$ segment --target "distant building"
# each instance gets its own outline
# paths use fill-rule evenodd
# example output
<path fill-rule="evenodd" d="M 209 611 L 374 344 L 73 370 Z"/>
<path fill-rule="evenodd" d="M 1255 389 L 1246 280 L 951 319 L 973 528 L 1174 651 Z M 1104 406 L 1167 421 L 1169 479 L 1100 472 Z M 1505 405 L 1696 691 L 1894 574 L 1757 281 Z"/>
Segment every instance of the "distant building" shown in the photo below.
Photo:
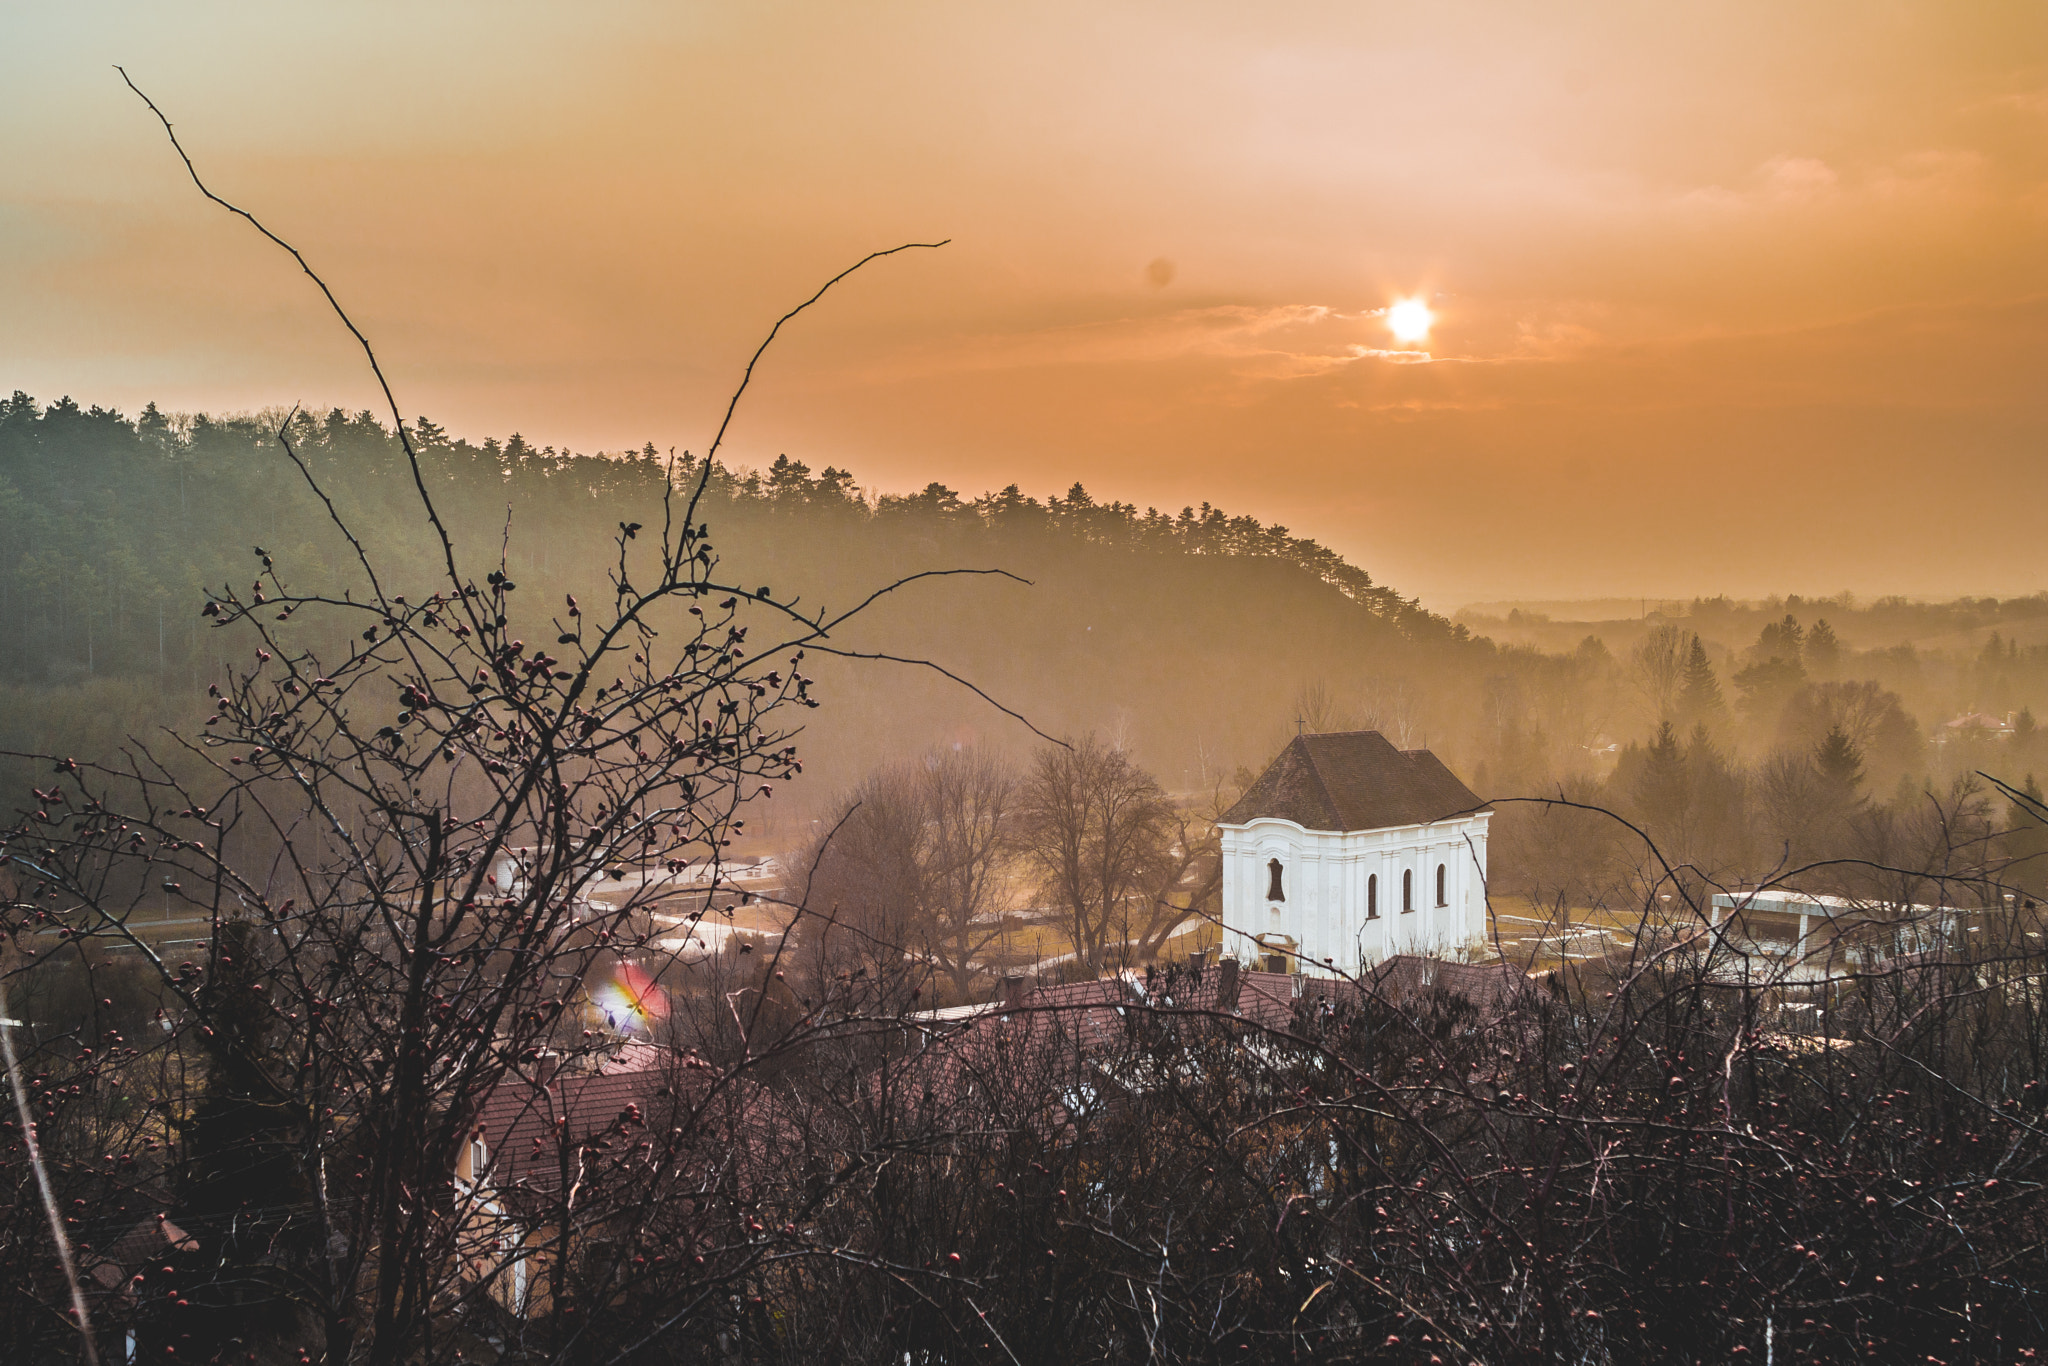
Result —
<path fill-rule="evenodd" d="M 2009 740 L 2016 734 L 2017 713 L 2009 712 L 2000 717 L 1979 711 L 1973 711 L 1958 716 L 1943 724 L 1933 737 L 1936 744 L 1941 746 L 1956 738 L 1982 738 Z"/>
<path fill-rule="evenodd" d="M 1877 968 L 1895 958 L 1960 947 L 1965 935 L 1978 933 L 1984 913 L 1955 907 L 1857 900 L 1771 888 L 1737 890 L 1712 896 L 1710 921 L 1720 942 L 1749 963 L 1755 974 L 1793 984 L 1817 983 Z"/>
<path fill-rule="evenodd" d="M 1297 736 L 1219 823 L 1223 869 L 1222 891 L 1223 951 L 1269 971 L 1350 974 L 1399 954 L 1446 954 L 1483 941 L 1485 934 L 1485 880 L 1489 809 L 1429 750 L 1399 750 L 1376 730 Z"/>

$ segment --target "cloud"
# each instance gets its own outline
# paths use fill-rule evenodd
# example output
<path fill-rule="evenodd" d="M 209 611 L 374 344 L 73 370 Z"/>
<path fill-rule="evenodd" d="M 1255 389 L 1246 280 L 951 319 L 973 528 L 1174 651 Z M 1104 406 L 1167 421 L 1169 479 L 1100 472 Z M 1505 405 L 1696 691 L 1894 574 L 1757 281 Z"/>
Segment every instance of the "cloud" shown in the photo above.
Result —
<path fill-rule="evenodd" d="M 1758 171 L 1767 194 L 1782 200 L 1808 200 L 1825 194 L 1835 189 L 1840 180 L 1837 172 L 1824 161 L 1817 158 L 1796 156 L 1780 156 L 1769 159 Z"/>
<path fill-rule="evenodd" d="M 1739 189 L 1717 184 L 1691 187 L 1676 194 L 1671 202 L 1682 211 L 1703 210 L 1720 215 L 1755 214 L 1809 214 L 1818 209 L 1870 210 L 1928 204 L 1952 209 L 1960 199 L 1981 199 L 1992 163 L 1984 153 L 1964 146 L 1923 147 L 1843 170 L 1820 158 L 1788 154 L 1776 155 L 1759 164 Z"/>
<path fill-rule="evenodd" d="M 1994 107 L 2010 110 L 2026 115 L 2037 117 L 2048 117 L 2048 86 L 2028 91 L 2010 93 L 1998 97 L 1991 102 Z"/>
<path fill-rule="evenodd" d="M 1975 150 L 1956 148 L 1932 148 L 1909 153 L 1875 169 L 1867 178 L 1867 185 L 1874 195 L 1896 200 L 1927 200 L 1948 206 L 1956 199 L 1977 189 L 1987 164 L 1985 156 Z"/>
<path fill-rule="evenodd" d="M 1428 351 L 1400 350 L 1352 346 L 1350 355 L 1356 359 L 1378 359 L 1399 364 L 1419 364 L 1430 363 L 1435 359 Z"/>
<path fill-rule="evenodd" d="M 1416 365 L 1438 359 L 1426 351 L 1384 347 L 1380 308 L 1348 312 L 1321 303 L 1227 304 L 1009 332 L 993 331 L 942 347 L 920 347 L 881 364 L 896 378 L 954 370 L 1005 370 L 1037 367 L 1174 363 L 1205 359 L 1224 362 L 1231 372 L 1246 379 L 1286 379 L 1320 374 L 1365 360 Z"/>
<path fill-rule="evenodd" d="M 1737 189 L 1718 184 L 1691 187 L 1679 192 L 1672 201 L 1681 209 L 1699 209 L 1728 214 L 1780 208 L 1809 206 L 1839 190 L 1841 175 L 1825 161 L 1815 157 L 1781 154 L 1768 158 L 1753 169 L 1745 186 Z"/>

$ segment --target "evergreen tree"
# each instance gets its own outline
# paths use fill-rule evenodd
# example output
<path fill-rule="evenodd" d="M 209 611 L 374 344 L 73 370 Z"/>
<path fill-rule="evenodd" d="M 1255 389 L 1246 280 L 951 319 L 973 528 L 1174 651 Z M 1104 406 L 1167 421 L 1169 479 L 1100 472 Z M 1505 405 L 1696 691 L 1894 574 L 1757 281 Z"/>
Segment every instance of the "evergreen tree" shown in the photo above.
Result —
<path fill-rule="evenodd" d="M 1826 619 L 1817 619 L 1807 635 L 1804 647 L 1804 655 L 1807 668 L 1817 677 L 1826 678 L 1831 676 L 1839 664 L 1841 652 L 1840 642 Z"/>
<path fill-rule="evenodd" d="M 446 428 L 423 416 L 415 419 L 413 429 L 415 446 L 422 450 L 438 450 L 451 444 Z"/>
<path fill-rule="evenodd" d="M 211 1026 L 207 1081 L 183 1129 L 183 1160 L 175 1181 L 175 1219 L 197 1242 L 181 1270 L 184 1307 L 162 1326 L 163 1345 L 176 1347 L 175 1359 L 204 1361 L 248 1354 L 261 1346 L 295 1339 L 290 1285 L 306 1250 L 312 1192 L 300 1159 L 304 1135 L 302 1117 L 292 1113 L 278 1071 L 294 1065 L 276 1052 L 284 1024 L 269 998 L 262 928 L 245 920 L 222 923 L 214 970 L 200 993 Z"/>
<path fill-rule="evenodd" d="M 1756 660 L 1785 659 L 1796 661 L 1800 658 L 1804 642 L 1805 633 L 1794 616 L 1789 613 L 1779 622 L 1767 624 L 1760 630 L 1758 641 L 1752 652 Z"/>
<path fill-rule="evenodd" d="M 1684 843 L 1678 852 L 1690 863 L 1718 863 L 1732 856 L 1740 847 L 1747 795 L 1744 777 L 1715 745 L 1705 724 L 1695 724 L 1684 753 L 1685 806 Z"/>
<path fill-rule="evenodd" d="M 2029 772 L 2021 789 L 2024 799 L 2014 799 L 2009 803 L 2005 832 L 2002 839 L 2003 851 L 2009 861 L 2003 876 L 2004 881 L 2035 899 L 2048 894 L 2048 805 L 2044 805 L 2044 792 L 2033 774 Z"/>
<path fill-rule="evenodd" d="M 775 508 L 782 511 L 793 511 L 809 503 L 812 491 L 811 468 L 802 461 L 794 461 L 784 454 L 778 456 L 766 475 L 767 498 Z"/>
<path fill-rule="evenodd" d="M 168 442 L 171 430 L 169 419 L 162 414 L 155 402 L 150 401 L 137 419 L 136 428 L 138 436 L 157 442 L 159 445 Z"/>
<path fill-rule="evenodd" d="M 1677 709 L 1678 723 L 1695 727 L 1710 727 L 1725 716 L 1726 704 L 1719 683 L 1700 637 L 1693 635 L 1687 655 Z"/>
<path fill-rule="evenodd" d="M 1738 706 L 1758 731 L 1765 734 L 1777 724 L 1787 704 L 1806 682 L 1806 674 L 1798 659 L 1773 656 L 1751 664 L 1735 674 L 1732 680 L 1741 695 Z"/>
<path fill-rule="evenodd" d="M 1859 800 L 1858 790 L 1863 780 L 1862 752 L 1840 724 L 1831 727 L 1815 750 L 1815 767 L 1824 785 L 1847 804 Z"/>
<path fill-rule="evenodd" d="M 2015 764 L 2029 762 L 2039 741 L 2039 726 L 2029 707 L 2021 707 L 2015 715 L 2010 746 Z"/>
<path fill-rule="evenodd" d="M 1655 835 L 1675 834 L 1683 822 L 1688 804 L 1687 761 L 1673 725 L 1667 721 L 1660 724 L 1652 743 L 1643 751 L 1629 788 L 1633 804 Z"/>

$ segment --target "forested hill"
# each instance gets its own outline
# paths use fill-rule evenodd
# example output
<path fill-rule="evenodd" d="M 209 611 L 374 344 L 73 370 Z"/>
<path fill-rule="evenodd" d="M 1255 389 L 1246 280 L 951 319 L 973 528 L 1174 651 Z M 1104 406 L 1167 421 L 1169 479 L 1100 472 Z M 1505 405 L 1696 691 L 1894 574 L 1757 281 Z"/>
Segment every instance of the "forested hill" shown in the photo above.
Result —
<path fill-rule="evenodd" d="M 929 580 L 882 604 L 849 642 L 941 661 L 1053 732 L 1114 728 L 1179 786 L 1262 759 L 1284 733 L 1306 680 L 1379 676 L 1423 656 L 1488 648 L 1308 538 L 1206 505 L 1174 514 L 1093 500 L 1081 485 L 1041 501 L 1013 486 L 969 499 L 936 483 L 913 495 L 866 494 L 850 472 L 779 457 L 768 470 L 714 470 L 704 510 L 729 574 L 840 608 L 887 581 L 929 567 L 1001 568 L 1032 583 L 993 578 Z M 152 404 L 136 419 L 66 399 L 44 406 L 19 391 L 0 405 L 0 673 L 7 689 L 4 743 L 99 754 L 124 734 L 188 713 L 233 643 L 201 626 L 204 590 L 253 573 L 252 546 L 261 545 L 293 583 L 344 588 L 361 582 L 353 556 L 276 437 L 283 415 L 167 417 Z M 519 436 L 472 445 L 421 419 L 415 433 L 425 479 L 470 571 L 481 577 L 503 553 L 532 610 L 600 585 L 620 521 L 656 523 L 668 462 L 651 445 L 636 454 L 582 455 L 531 446 Z M 400 442 L 370 414 L 293 415 L 286 428 L 293 449 L 367 545 L 387 584 L 431 585 L 436 559 Z M 834 778 L 904 750 L 981 735 L 1021 744 L 1029 735 L 937 675 L 890 664 L 839 669 L 808 750 Z M 700 473 L 684 455 L 677 482 Z"/>

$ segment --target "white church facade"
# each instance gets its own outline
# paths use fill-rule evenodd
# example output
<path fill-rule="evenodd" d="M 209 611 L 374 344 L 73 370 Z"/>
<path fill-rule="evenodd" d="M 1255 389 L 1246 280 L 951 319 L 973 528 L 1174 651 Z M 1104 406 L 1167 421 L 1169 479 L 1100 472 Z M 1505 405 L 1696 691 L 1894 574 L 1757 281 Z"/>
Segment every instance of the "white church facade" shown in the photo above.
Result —
<path fill-rule="evenodd" d="M 1396 954 L 1448 956 L 1484 941 L 1489 809 L 1428 750 L 1400 750 L 1376 731 L 1298 735 L 1219 823 L 1223 871 L 1221 907 L 1225 953 L 1276 971 L 1351 974 Z"/>

